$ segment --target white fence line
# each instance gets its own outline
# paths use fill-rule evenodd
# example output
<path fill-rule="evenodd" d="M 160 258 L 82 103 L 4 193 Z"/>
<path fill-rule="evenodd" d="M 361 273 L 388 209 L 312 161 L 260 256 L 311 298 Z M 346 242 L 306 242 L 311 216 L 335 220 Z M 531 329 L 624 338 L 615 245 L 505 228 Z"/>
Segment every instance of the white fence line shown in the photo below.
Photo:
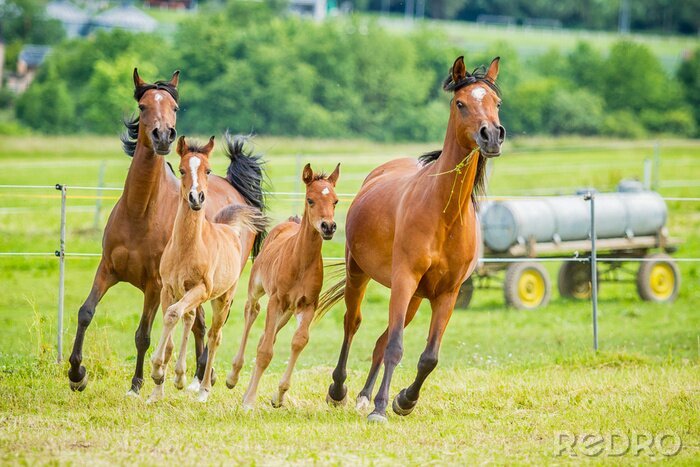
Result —
<path fill-rule="evenodd" d="M 0 189 L 52 189 L 61 191 L 61 217 L 59 247 L 54 253 L 42 252 L 0 252 L 0 257 L 58 257 L 60 265 L 58 316 L 57 357 L 59 363 L 62 359 L 63 313 L 65 259 L 73 257 L 78 258 L 91 258 L 100 257 L 102 253 L 74 253 L 65 251 L 66 237 L 66 223 L 67 193 L 68 189 L 79 190 L 123 191 L 123 188 L 105 187 L 71 186 L 57 184 L 55 185 L 0 185 Z M 598 314 L 597 291 L 597 262 L 638 262 L 659 261 L 654 258 L 597 258 L 595 219 L 594 211 L 595 201 L 595 192 L 588 192 L 580 196 L 586 200 L 590 201 L 591 219 L 591 248 L 589 256 L 579 256 L 577 252 L 571 257 L 559 257 L 527 258 L 509 257 L 479 258 L 480 263 L 511 263 L 570 262 L 589 263 L 591 268 L 592 293 L 591 298 L 593 323 L 593 337 L 594 349 L 598 351 L 598 327 L 597 318 Z M 268 195 L 303 197 L 303 193 L 293 192 L 273 192 Z M 679 201 L 700 201 L 700 198 L 669 197 L 668 200 Z M 700 258 L 673 258 L 679 262 L 700 262 Z M 345 258 L 335 257 L 328 257 L 323 260 L 329 262 L 342 262 Z M 540 198 L 543 196 L 514 196 L 511 198 Z M 338 196 L 354 198 L 355 194 L 339 194 Z M 508 198 L 501 195 L 499 198 Z"/>

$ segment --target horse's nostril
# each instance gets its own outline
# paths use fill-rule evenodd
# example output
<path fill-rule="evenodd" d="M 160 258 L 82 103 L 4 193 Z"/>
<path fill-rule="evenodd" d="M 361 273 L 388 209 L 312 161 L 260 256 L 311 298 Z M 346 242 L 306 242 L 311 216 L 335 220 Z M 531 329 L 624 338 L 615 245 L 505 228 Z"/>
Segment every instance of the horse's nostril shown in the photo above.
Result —
<path fill-rule="evenodd" d="M 324 221 L 321 224 L 321 229 L 325 232 L 327 232 L 329 228 L 328 224 Z"/>
<path fill-rule="evenodd" d="M 331 223 L 330 229 L 331 233 L 334 233 L 336 230 L 337 226 L 335 222 Z"/>
<path fill-rule="evenodd" d="M 205 198 L 204 192 L 200 192 L 198 198 L 199 196 L 199 200 L 200 204 L 204 202 Z"/>
<path fill-rule="evenodd" d="M 157 129 L 153 129 L 152 132 L 152 134 L 154 141 L 158 141 L 159 139 L 159 134 Z"/>
<path fill-rule="evenodd" d="M 196 201 L 191 191 L 188 196 L 189 202 L 192 204 L 196 204 Z"/>
<path fill-rule="evenodd" d="M 506 132 L 505 128 L 503 126 L 499 125 L 498 127 L 499 133 L 499 142 L 501 142 L 501 143 L 505 140 Z"/>
<path fill-rule="evenodd" d="M 480 129 L 479 133 L 481 137 L 484 142 L 488 142 L 489 141 L 489 137 L 488 133 L 487 128 L 486 126 L 482 126 Z"/>
<path fill-rule="evenodd" d="M 169 130 L 169 142 L 171 142 L 171 143 L 176 139 L 177 133 L 174 127 Z"/>

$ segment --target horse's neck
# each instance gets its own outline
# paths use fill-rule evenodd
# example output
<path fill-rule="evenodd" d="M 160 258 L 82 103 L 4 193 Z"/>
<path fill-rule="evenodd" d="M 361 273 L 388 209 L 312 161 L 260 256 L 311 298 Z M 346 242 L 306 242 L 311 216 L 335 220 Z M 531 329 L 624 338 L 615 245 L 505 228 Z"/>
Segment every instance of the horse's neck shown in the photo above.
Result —
<path fill-rule="evenodd" d="M 180 251 L 186 251 L 201 242 L 203 237 L 206 222 L 204 209 L 197 211 L 192 210 L 185 199 L 181 199 L 179 203 L 172 234 L 172 240 L 176 248 Z"/>
<path fill-rule="evenodd" d="M 150 148 L 143 144 L 141 134 L 139 136 L 131 165 L 128 172 L 125 184 L 123 197 L 126 201 L 127 210 L 132 217 L 139 217 L 145 215 L 150 207 L 158 198 L 162 186 L 166 180 L 165 163 L 164 159 L 160 156 L 156 155 L 152 148 Z"/>
<path fill-rule="evenodd" d="M 480 156 L 478 152 L 471 154 L 477 146 L 465 148 L 461 146 L 455 137 L 455 132 L 450 118 L 441 155 L 433 165 L 432 169 L 427 170 L 425 174 L 432 182 L 428 184 L 429 188 L 428 199 L 438 203 L 440 210 L 450 223 L 466 214 L 470 208 L 472 192 L 475 186 Z"/>
<path fill-rule="evenodd" d="M 294 250 L 294 257 L 299 259 L 299 266 L 301 270 L 305 270 L 312 265 L 317 263 L 321 256 L 322 240 L 320 233 L 310 224 L 306 211 L 303 216 L 299 229 L 295 237 Z"/>

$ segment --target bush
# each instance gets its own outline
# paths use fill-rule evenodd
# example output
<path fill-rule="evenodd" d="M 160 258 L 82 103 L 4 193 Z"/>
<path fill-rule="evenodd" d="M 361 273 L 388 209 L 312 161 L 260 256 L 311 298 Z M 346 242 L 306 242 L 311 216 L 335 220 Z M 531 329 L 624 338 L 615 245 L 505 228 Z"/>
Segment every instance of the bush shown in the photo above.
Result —
<path fill-rule="evenodd" d="M 591 135 L 599 133 L 603 120 L 603 105 L 602 98 L 584 89 L 569 91 L 565 89 L 558 89 L 553 95 L 546 114 L 546 128 L 548 132 L 555 135 L 564 134 L 570 134 Z"/>
<path fill-rule="evenodd" d="M 634 139 L 635 138 L 644 138 L 647 134 L 646 129 L 635 115 L 627 111 L 618 111 L 607 114 L 603 119 L 601 127 L 601 134 L 609 136 Z"/>

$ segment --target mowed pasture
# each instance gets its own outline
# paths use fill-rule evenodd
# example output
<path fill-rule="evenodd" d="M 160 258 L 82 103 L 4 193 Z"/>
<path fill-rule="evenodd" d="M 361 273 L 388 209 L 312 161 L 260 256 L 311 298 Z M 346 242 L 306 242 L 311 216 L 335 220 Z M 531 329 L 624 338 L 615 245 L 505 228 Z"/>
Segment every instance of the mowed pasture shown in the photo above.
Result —
<path fill-rule="evenodd" d="M 58 261 L 52 257 L 0 257 L 0 327 L 0 461 L 4 463 L 92 462 L 105 463 L 360 463 L 543 463 L 570 459 L 557 457 L 560 435 L 600 435 L 607 441 L 613 433 L 628 435 L 634 442 L 626 456 L 609 458 L 604 448 L 598 458 L 628 463 L 664 458 L 658 447 L 635 454 L 634 441 L 637 435 L 675 433 L 684 445 L 671 460 L 685 465 L 700 457 L 700 263 L 680 262 L 683 283 L 679 299 L 673 304 L 644 303 L 637 297 L 634 282 L 602 283 L 600 290 L 600 353 L 592 352 L 591 302 L 562 300 L 555 291 L 550 306 L 529 313 L 506 308 L 501 289 L 476 290 L 470 309 L 456 311 L 445 335 L 438 368 L 428 379 L 415 412 L 405 419 L 390 413 L 388 426 L 372 426 L 354 408 L 354 398 L 364 383 L 374 342 L 386 325 L 389 292 L 376 284 L 370 286 L 363 307 L 364 321 L 354 341 L 348 367 L 349 405 L 341 408 L 330 408 L 324 401 L 342 339 L 343 306 L 337 306 L 312 330 L 310 342 L 299 360 L 285 408 L 273 409 L 268 402 L 286 366 L 292 325 L 280 332 L 272 362 L 260 385 L 258 409 L 248 415 L 240 409 L 264 321 L 261 316 L 253 329 L 239 386 L 229 391 L 222 382 L 239 342 L 247 276 L 241 281 L 216 361 L 219 378 L 206 405 L 196 404 L 194 394 L 175 391 L 170 368 L 164 401 L 148 407 L 144 402 L 154 383 L 147 377 L 140 399 L 126 398 L 135 358 L 134 335 L 141 311 L 141 293 L 125 283 L 111 289 L 98 308 L 85 340 L 84 358 L 91 382 L 83 393 L 72 393 L 68 387 L 67 362 L 55 364 Z M 102 228 L 119 191 L 103 191 L 102 209 L 95 228 L 96 191 L 71 188 L 96 185 L 103 162 L 105 186 L 121 188 L 130 160 L 120 152 L 117 138 L 75 137 L 4 138 L 0 150 L 0 185 L 68 185 L 67 253 L 99 253 Z M 611 190 L 620 178 L 643 177 L 643 160 L 654 156 L 653 143 L 581 139 L 520 139 L 509 142 L 494 167 L 488 191 L 494 196 L 553 192 L 570 193 L 582 185 Z M 362 141 L 321 141 L 259 137 L 254 146 L 266 155 L 272 191 L 283 193 L 270 198 L 270 216 L 276 221 L 301 212 L 303 198 L 285 194 L 301 190 L 300 169 L 308 161 L 315 170 L 331 171 L 337 162 L 342 163 L 337 193 L 352 195 L 372 168 L 390 158 L 416 155 L 439 147 L 435 144 L 386 145 Z M 1 188 L 0 193 L 0 252 L 52 252 L 59 247 L 60 192 L 50 189 Z M 660 142 L 660 192 L 665 196 L 700 197 L 700 142 L 668 140 Z M 63 357 L 70 353 L 79 307 L 88 292 L 97 262 L 96 257 L 67 257 Z M 700 257 L 700 202 L 669 201 L 669 233 L 684 240 L 676 257 Z M 395 374 L 391 397 L 413 380 L 416 362 L 424 347 L 430 315 L 425 303 L 404 336 L 404 359 Z M 336 218 L 340 228 L 333 241 L 323 245 L 326 257 L 342 257 L 344 217 L 352 197 L 341 195 Z M 214 170 L 223 174 L 226 159 L 220 151 L 211 157 Z M 152 336 L 152 350 L 161 332 L 157 317 Z M 578 460 L 591 452 L 577 446 Z M 187 373 L 195 368 L 192 348 Z M 559 265 L 547 264 L 553 278 Z M 176 165 L 174 152 L 167 159 Z"/>

